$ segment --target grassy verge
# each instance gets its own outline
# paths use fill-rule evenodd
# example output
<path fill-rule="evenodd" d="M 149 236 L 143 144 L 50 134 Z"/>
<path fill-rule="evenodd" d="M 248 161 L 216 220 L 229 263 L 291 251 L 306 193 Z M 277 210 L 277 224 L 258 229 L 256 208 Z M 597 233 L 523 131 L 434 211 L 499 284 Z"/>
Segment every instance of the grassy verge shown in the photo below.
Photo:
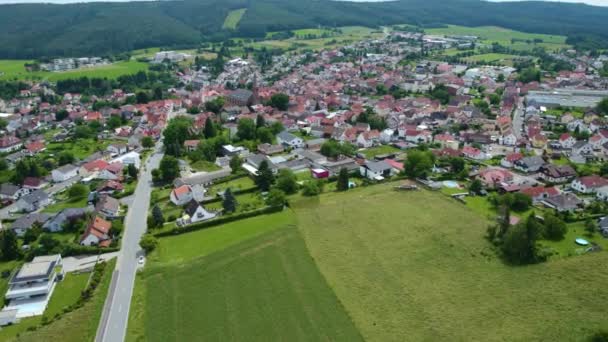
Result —
<path fill-rule="evenodd" d="M 223 29 L 227 29 L 232 30 L 236 29 L 240 21 L 247 10 L 246 8 L 241 8 L 243 9 L 239 9 L 230 11 L 226 17 L 222 26 Z"/>

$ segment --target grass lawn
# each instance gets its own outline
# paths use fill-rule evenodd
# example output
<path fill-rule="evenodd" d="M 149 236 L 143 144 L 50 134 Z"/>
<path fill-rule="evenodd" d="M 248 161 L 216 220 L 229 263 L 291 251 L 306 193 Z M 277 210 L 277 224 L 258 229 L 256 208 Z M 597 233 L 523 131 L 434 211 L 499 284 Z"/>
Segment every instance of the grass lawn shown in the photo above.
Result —
<path fill-rule="evenodd" d="M 575 239 L 580 238 L 586 239 L 587 241 L 598 244 L 604 251 L 608 249 L 608 239 L 604 238 L 600 233 L 596 233 L 592 236 L 588 235 L 584 228 L 584 222 L 577 222 L 568 225 L 568 232 L 563 240 L 559 241 L 543 241 L 542 245 L 550 247 L 558 253 L 555 257 L 565 257 L 583 254 L 588 247 L 579 246 L 575 243 Z"/>
<path fill-rule="evenodd" d="M 177 264 L 164 265 L 152 262 L 137 279 L 126 341 L 192 341 L 197 340 L 214 341 L 237 340 L 258 341 L 362 341 L 361 337 L 336 297 L 319 272 L 309 254 L 289 212 L 260 218 L 265 222 L 240 221 L 236 224 L 186 234 L 173 240 L 161 239 L 161 248 L 178 258 L 191 259 Z M 190 241 L 196 241 L 204 246 L 197 250 L 185 249 L 183 244 L 198 245 Z M 258 234 L 252 238 L 251 234 L 240 234 L 245 228 Z M 269 232 L 263 233 L 268 224 L 275 226 Z M 208 242 L 209 236 L 214 236 L 215 241 Z"/>
<path fill-rule="evenodd" d="M 222 192 L 229 188 L 233 191 L 238 190 L 242 190 L 251 188 L 255 187 L 255 183 L 254 183 L 253 179 L 247 176 L 239 178 L 225 182 L 211 185 L 208 189 L 208 196 L 215 196 L 218 192 Z"/>
<path fill-rule="evenodd" d="M 62 200 L 55 203 L 44 208 L 43 212 L 50 213 L 57 213 L 65 209 L 70 208 L 83 208 L 87 206 L 87 202 L 88 198 L 84 196 L 82 199 L 72 200 Z"/>
<path fill-rule="evenodd" d="M 494 62 L 511 65 L 513 64 L 513 59 L 519 57 L 512 55 L 508 54 L 494 53 L 490 53 L 486 54 L 481 54 L 472 56 L 465 59 L 472 62 L 478 62 L 487 63 Z"/>
<path fill-rule="evenodd" d="M 0 330 L 0 340 L 7 341 L 16 338 L 18 334 L 23 334 L 28 328 L 36 326 L 40 324 L 43 317 L 50 319 L 56 315 L 61 313 L 64 308 L 76 303 L 80 296 L 81 292 L 85 287 L 89 277 L 89 273 L 75 274 L 68 273 L 62 282 L 57 283 L 51 299 L 43 316 L 32 317 L 23 319 L 17 324 L 5 327 Z"/>
<path fill-rule="evenodd" d="M 107 264 L 105 272 L 99 285 L 95 291 L 93 297 L 80 308 L 66 314 L 60 319 L 40 328 L 35 331 L 22 333 L 16 341 L 28 342 L 45 341 L 79 342 L 86 341 L 93 341 L 95 337 L 101 314 L 115 264 L 115 259 Z"/>
<path fill-rule="evenodd" d="M 0 74 L 0 79 L 19 79 L 23 80 L 30 79 L 46 80 L 54 82 L 60 80 L 83 77 L 94 77 L 114 79 L 120 76 L 130 74 L 134 74 L 140 71 L 144 71 L 148 69 L 148 64 L 132 60 L 130 61 L 122 61 L 107 65 L 90 68 L 86 68 L 61 72 L 49 72 L 45 71 L 29 72 L 25 70 L 24 63 L 32 61 L 24 60 L 0 60 Z"/>
<path fill-rule="evenodd" d="M 51 142 L 46 145 L 46 150 L 39 154 L 39 159 L 45 159 L 49 157 L 54 156 L 62 152 L 69 152 L 79 159 L 85 159 L 93 153 L 97 151 L 102 151 L 106 149 L 109 144 L 125 141 L 121 141 L 108 139 L 109 140 L 96 141 L 92 139 L 79 139 L 75 141 L 63 142 Z"/>
<path fill-rule="evenodd" d="M 265 206 L 265 202 L 260 193 L 256 192 L 248 193 L 235 195 L 237 203 L 236 213 L 246 212 L 252 210 L 259 209 Z M 223 206 L 221 201 L 210 203 L 205 205 L 206 209 L 216 210 L 220 210 Z"/>
<path fill-rule="evenodd" d="M 400 154 L 401 150 L 395 147 L 388 145 L 382 145 L 378 146 L 369 148 L 359 151 L 360 152 L 364 154 L 367 159 L 373 159 L 376 155 L 389 154 Z"/>
<path fill-rule="evenodd" d="M 554 50 L 569 47 L 566 43 L 566 36 L 537 34 L 521 32 L 494 26 L 468 27 L 453 25 L 448 25 L 447 28 L 424 29 L 427 34 L 440 35 L 471 35 L 479 37 L 482 43 L 491 45 L 494 41 L 508 47 L 519 50 L 531 50 L 537 46 L 544 47 L 550 50 Z M 541 38 L 542 42 L 534 44 L 532 40 Z"/>
<path fill-rule="evenodd" d="M 191 163 L 190 166 L 193 169 L 198 172 L 210 172 L 220 170 L 221 168 L 214 163 L 207 161 L 201 160 L 194 163 Z"/>
<path fill-rule="evenodd" d="M 583 340 L 593 332 L 608 325 L 605 308 L 608 303 L 608 296 L 603 289 L 608 279 L 608 272 L 604 272 L 608 256 L 605 252 L 551 261 L 543 264 L 525 267 L 510 267 L 497 259 L 490 245 L 484 238 L 488 220 L 441 193 L 427 191 L 407 192 L 392 192 L 390 184 L 361 188 L 344 193 L 333 193 L 293 204 L 301 231 L 311 255 L 364 338 L 371 341 L 411 340 L 477 340 L 482 341 Z"/>
<path fill-rule="evenodd" d="M 243 9 L 239 9 L 230 11 L 226 17 L 222 26 L 222 29 L 228 29 L 232 30 L 236 29 L 240 21 L 247 10 L 246 8 L 241 8 Z"/>

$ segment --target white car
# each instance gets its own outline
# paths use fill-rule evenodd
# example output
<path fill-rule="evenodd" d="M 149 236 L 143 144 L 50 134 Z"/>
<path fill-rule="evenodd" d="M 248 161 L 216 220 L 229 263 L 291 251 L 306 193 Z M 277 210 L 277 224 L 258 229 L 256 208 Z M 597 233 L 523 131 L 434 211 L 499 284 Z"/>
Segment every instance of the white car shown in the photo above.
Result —
<path fill-rule="evenodd" d="M 143 265 L 145 260 L 144 256 L 140 256 L 138 259 L 138 264 Z"/>

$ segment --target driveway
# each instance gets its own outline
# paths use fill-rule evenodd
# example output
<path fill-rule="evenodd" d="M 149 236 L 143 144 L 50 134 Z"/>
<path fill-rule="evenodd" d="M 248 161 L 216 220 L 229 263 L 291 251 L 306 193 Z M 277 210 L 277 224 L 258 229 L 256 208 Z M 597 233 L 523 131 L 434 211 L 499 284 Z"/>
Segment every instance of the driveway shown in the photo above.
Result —
<path fill-rule="evenodd" d="M 85 270 L 92 267 L 99 261 L 107 261 L 118 256 L 119 252 L 112 252 L 99 255 L 81 256 L 67 257 L 62 260 L 64 272 L 69 272 Z"/>

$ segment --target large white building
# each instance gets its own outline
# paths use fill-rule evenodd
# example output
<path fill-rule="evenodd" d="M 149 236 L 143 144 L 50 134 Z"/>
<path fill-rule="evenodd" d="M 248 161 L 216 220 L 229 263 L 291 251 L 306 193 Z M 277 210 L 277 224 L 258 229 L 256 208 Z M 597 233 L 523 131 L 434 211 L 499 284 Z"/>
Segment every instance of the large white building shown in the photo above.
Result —
<path fill-rule="evenodd" d="M 61 255 L 42 256 L 36 257 L 30 262 L 23 265 L 20 270 L 13 275 L 9 282 L 9 287 L 5 295 L 8 305 L 5 306 L 0 314 L 0 324 L 7 324 L 16 322 L 21 318 L 42 315 L 46 308 L 54 290 L 57 281 L 61 280 L 63 276 L 62 263 Z"/>

